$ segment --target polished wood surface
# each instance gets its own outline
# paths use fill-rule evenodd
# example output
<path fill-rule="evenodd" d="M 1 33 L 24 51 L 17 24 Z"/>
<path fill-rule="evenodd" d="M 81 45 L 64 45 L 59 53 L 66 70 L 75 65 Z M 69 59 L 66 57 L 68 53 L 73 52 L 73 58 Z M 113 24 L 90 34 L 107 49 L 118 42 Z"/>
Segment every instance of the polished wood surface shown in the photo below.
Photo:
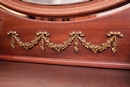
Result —
<path fill-rule="evenodd" d="M 80 4 L 68 5 L 55 6 L 39 5 L 31 4 L 19 1 L 20 0 L 1 0 L 0 3 L 1 4 L 11 9 L 22 13 L 34 15 L 38 16 L 53 17 L 62 17 L 69 16 L 67 17 L 72 16 L 70 17 L 81 15 L 93 13 L 99 12 L 113 8 L 116 6 L 120 6 L 121 5 L 129 2 L 129 0 L 95 0 L 91 2 L 81 3 Z"/>
<path fill-rule="evenodd" d="M 2 24 L 0 28 L 0 42 L 1 40 L 0 47 L 0 60 L 10 60 L 14 61 L 31 62 L 41 63 L 54 64 L 66 65 L 81 66 L 95 67 L 102 68 L 126 69 L 130 69 L 130 37 L 129 39 L 130 27 L 130 15 L 129 17 L 130 12 L 129 3 L 127 6 L 126 2 L 124 5 L 117 5 L 112 9 L 106 10 L 99 13 L 94 13 L 95 16 L 91 18 L 84 18 L 81 20 L 70 20 L 74 17 L 70 16 L 69 19 L 71 19 L 67 21 L 61 20 L 63 21 L 43 20 L 37 20 L 36 15 L 30 13 L 31 17 L 22 17 L 10 12 L 7 10 L 3 8 L 0 9 L 0 17 L 2 20 Z M 29 42 L 35 38 L 37 37 L 35 32 L 44 31 L 42 32 L 47 31 L 50 35 L 49 39 L 53 42 L 57 44 L 63 43 L 65 41 L 70 37 L 69 33 L 74 31 L 76 32 L 81 31 L 85 36 L 84 38 L 89 42 L 93 43 L 94 44 L 99 44 L 99 45 L 108 39 L 110 38 L 106 36 L 109 32 L 113 31 L 116 32 L 120 32 L 125 35 L 124 36 L 123 38 L 117 38 L 117 53 L 113 54 L 110 48 L 100 53 L 94 53 L 90 50 L 86 49 L 79 43 L 79 52 L 76 53 L 74 50 L 74 43 L 66 49 L 61 52 L 57 52 L 53 49 L 49 48 L 45 42 L 45 51 L 41 51 L 41 50 L 38 44 L 34 48 L 27 50 L 26 50 L 15 44 L 16 48 L 14 49 L 13 50 L 10 44 L 11 42 L 11 36 L 6 35 L 8 34 L 6 33 L 10 31 L 16 31 L 19 35 L 20 39 L 24 42 Z M 7 1 L 9 0 L 3 0 L 2 0 L 1 4 L 4 6 L 9 5 L 6 7 L 14 10 L 17 9 L 9 6 L 13 4 L 8 5 Z M 122 2 L 123 1 L 129 1 L 127 0 L 115 0 L 113 3 L 116 1 Z M 83 17 L 84 15 L 87 16 L 87 14 L 81 15 L 83 14 L 81 14 L 77 16 Z M 16 0 L 10 0 L 11 2 L 18 1 Z M 18 3 L 17 5 L 24 5 L 19 3 Z M 112 4 L 112 0 L 107 0 L 110 1 Z M 45 8 L 49 9 L 49 6 Z M 39 13 L 42 10 L 38 10 Z M 52 14 L 54 18 L 56 16 Z M 40 6 L 37 8 L 41 9 Z M 124 9 L 119 9 L 123 7 Z M 23 11 L 26 13 L 26 10 Z M 104 16 L 103 13 L 104 13 L 106 14 Z M 109 13 L 105 13 L 106 11 Z M 6 2 L 7 4 L 5 5 Z M 92 3 L 95 4 L 97 3 Z"/>
<path fill-rule="evenodd" d="M 21 2 L 18 0 L 0 0 L 0 87 L 130 87 L 130 29 L 130 0 L 93 0 L 92 2 L 84 3 L 69 5 L 57 6 L 37 5 Z M 75 39 L 67 49 L 60 51 L 62 52 L 57 52 L 54 48 L 57 48 L 71 36 L 69 36 L 70 32 L 78 32 L 80 31 L 86 36 L 82 37 L 87 41 L 85 42 L 90 42 L 95 46 L 100 45 L 105 46 L 101 44 L 112 37 L 105 36 L 111 31 L 116 32 L 121 32 L 123 38 L 117 38 L 113 37 L 116 42 L 117 40 L 117 52 L 113 55 L 112 46 L 108 49 L 101 52 L 96 53 L 92 52 L 94 49 L 87 49 L 82 45 L 81 41 L 77 42 L 76 35 Z M 24 49 L 18 45 L 19 39 L 15 39 L 14 50 L 11 45 L 14 41 L 10 39 L 15 36 L 19 37 L 23 42 L 31 43 L 30 41 L 38 37 L 35 33 L 40 31 L 47 32 L 51 35 L 44 38 L 45 43 L 44 44 L 45 50 L 41 51 L 42 41 L 40 42 L 32 48 L 27 50 Z M 49 47 L 46 38 L 55 43 L 55 44 L 53 49 Z M 12 35 L 8 36 L 9 32 L 13 32 L 11 31 L 15 31 L 19 34 Z M 79 49 L 79 51 L 75 52 L 75 44 Z M 79 36 L 78 40 L 82 39 Z M 45 37 L 48 33 L 44 34 Z M 115 42 L 111 39 L 113 43 Z M 81 34 L 77 34 L 82 36 Z"/>
<path fill-rule="evenodd" d="M 129 87 L 130 85 L 130 71 L 128 70 L 122 70 L 104 69 L 91 68 L 83 67 L 78 67 L 66 66 L 48 65 L 40 64 L 26 63 L 14 62 L 0 61 L 0 87 Z"/>
<path fill-rule="evenodd" d="M 2 19 L 0 17 L 0 29 L 2 29 Z"/>

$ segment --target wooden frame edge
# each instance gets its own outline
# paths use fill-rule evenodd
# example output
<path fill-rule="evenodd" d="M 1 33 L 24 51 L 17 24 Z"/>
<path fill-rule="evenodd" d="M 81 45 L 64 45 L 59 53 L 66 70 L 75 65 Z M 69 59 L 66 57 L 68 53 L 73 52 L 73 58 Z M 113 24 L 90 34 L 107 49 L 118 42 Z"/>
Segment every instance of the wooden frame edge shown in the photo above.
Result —
<path fill-rule="evenodd" d="M 93 61 L 80 60 L 79 62 L 79 60 L 67 59 L 50 58 L 37 57 L 25 56 L 18 56 L 4 55 L 0 55 L 0 60 L 6 60 L 10 61 L 23 62 L 37 63 L 48 64 L 62 65 L 75 66 L 81 66 L 88 67 L 103 68 L 118 69 L 130 70 L 130 64 L 124 63 L 120 63 L 112 62 L 114 63 L 109 62 Z"/>

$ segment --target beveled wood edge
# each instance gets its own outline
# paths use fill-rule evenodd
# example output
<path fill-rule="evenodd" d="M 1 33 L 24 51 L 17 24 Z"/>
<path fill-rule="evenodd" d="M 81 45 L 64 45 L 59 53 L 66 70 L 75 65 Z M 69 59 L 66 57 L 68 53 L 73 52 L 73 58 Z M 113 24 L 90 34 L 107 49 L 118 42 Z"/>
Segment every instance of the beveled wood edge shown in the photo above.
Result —
<path fill-rule="evenodd" d="M 1 0 L 0 3 L 2 5 L 8 8 L 22 13 L 27 14 L 42 16 L 70 16 L 79 15 L 91 13 L 99 11 L 104 11 L 102 10 L 108 9 L 114 6 L 118 5 L 127 1 L 128 0 L 111 0 L 105 1 L 98 3 L 90 5 L 83 5 L 79 7 L 80 6 L 74 7 L 70 7 L 66 6 L 68 7 L 65 6 L 65 8 L 59 8 L 61 7 L 55 8 L 44 8 L 38 7 L 40 8 L 33 6 L 34 7 L 28 6 L 26 6 L 22 4 L 14 2 L 10 0 Z"/>
<path fill-rule="evenodd" d="M 75 66 L 81 66 L 88 67 L 101 68 L 116 69 L 130 70 L 130 64 L 128 63 L 123 63 L 119 62 L 121 63 L 115 62 L 108 62 L 98 61 L 80 60 L 68 59 L 52 58 L 37 57 L 27 56 L 18 56 L 12 55 L 14 56 L 10 55 L 0 55 L 0 60 L 12 61 L 21 62 L 35 63 L 50 64 L 60 65 Z"/>
<path fill-rule="evenodd" d="M 0 4 L 0 8 L 1 8 L 6 11 L 15 15 L 22 17 L 27 17 L 27 15 L 25 14 L 20 13 L 11 9 L 5 7 L 1 5 Z"/>

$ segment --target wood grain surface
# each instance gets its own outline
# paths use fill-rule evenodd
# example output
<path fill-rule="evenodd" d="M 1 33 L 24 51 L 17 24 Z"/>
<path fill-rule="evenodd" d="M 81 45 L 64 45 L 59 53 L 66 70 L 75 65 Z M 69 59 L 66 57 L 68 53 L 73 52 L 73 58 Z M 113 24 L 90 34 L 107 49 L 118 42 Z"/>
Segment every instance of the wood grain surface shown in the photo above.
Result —
<path fill-rule="evenodd" d="M 78 67 L 66 66 L 48 65 L 40 64 L 26 63 L 14 62 L 0 61 L 0 87 L 129 87 L 130 85 L 130 71 L 128 70 L 122 70 L 104 69 L 91 68 L 83 67 Z"/>
<path fill-rule="evenodd" d="M 126 8 L 128 9 L 121 10 L 115 13 L 99 17 L 97 16 L 91 19 L 86 19 L 71 21 L 45 21 L 27 18 L 17 16 L 14 14 L 7 12 L 6 10 L 0 9 L 0 18 L 2 18 L 2 25 L 0 29 L 0 42 L 1 40 L 0 47 L 0 59 L 3 60 L 11 60 L 16 61 L 44 63 L 51 64 L 71 65 L 78 66 L 84 66 L 106 68 L 126 69 L 130 69 L 130 37 L 129 39 L 130 33 L 130 15 L 129 17 L 130 12 L 130 8 Z M 46 44 L 45 45 L 45 51 L 41 51 L 41 50 L 38 44 L 34 48 L 27 50 L 26 50 L 15 44 L 16 48 L 14 49 L 13 50 L 10 44 L 11 42 L 11 37 L 7 35 L 7 32 L 11 31 L 16 31 L 19 35 L 20 39 L 25 42 L 29 42 L 35 38 L 37 37 L 35 32 L 44 31 L 42 32 L 47 31 L 50 35 L 49 39 L 57 44 L 63 43 L 65 41 L 70 37 L 68 33 L 75 31 L 81 31 L 85 36 L 84 38 L 89 42 L 93 43 L 94 44 L 100 44 L 106 41 L 106 40 L 110 38 L 106 36 L 109 32 L 113 31 L 117 32 L 121 32 L 125 36 L 122 38 L 117 38 L 117 53 L 113 55 L 111 48 L 110 48 L 100 53 L 94 53 L 89 50 L 84 48 L 80 43 L 79 46 L 79 52 L 75 52 L 73 47 L 74 43 L 66 49 L 63 51 L 59 53 L 52 49 L 48 48 Z M 115 0 L 118 1 L 125 1 L 123 0 Z M 99 13 L 95 13 L 96 16 Z M 5 2 L 7 1 L 9 0 L 5 0 Z M 114 6 L 117 8 L 119 7 Z M 81 16 L 83 15 L 78 15 Z"/>

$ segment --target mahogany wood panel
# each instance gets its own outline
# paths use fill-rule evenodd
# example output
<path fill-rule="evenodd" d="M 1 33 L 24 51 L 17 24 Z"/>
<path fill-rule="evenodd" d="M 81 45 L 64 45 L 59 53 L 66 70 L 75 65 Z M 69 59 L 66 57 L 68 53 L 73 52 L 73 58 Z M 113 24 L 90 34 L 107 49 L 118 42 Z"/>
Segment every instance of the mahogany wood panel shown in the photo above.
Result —
<path fill-rule="evenodd" d="M 0 17 L 0 29 L 2 29 L 2 19 Z"/>
<path fill-rule="evenodd" d="M 0 61 L 0 87 L 87 87 L 85 86 L 90 87 L 129 87 L 130 85 L 130 71 L 128 70 L 123 70 L 105 69 L 92 68 L 82 67 L 62 66 L 50 65 L 38 64 L 28 63 L 10 62 Z"/>
<path fill-rule="evenodd" d="M 11 60 L 15 61 L 34 62 L 40 63 L 57 64 L 67 65 L 82 66 L 95 67 L 106 68 L 126 69 L 130 69 L 130 41 L 129 37 L 130 31 L 129 32 L 130 26 L 130 15 L 129 17 L 130 12 L 130 8 L 118 12 L 117 13 L 105 16 L 100 17 L 96 17 L 92 19 L 85 19 L 78 21 L 57 22 L 57 21 L 53 22 L 36 20 L 25 18 L 20 17 L 13 14 L 9 13 L 2 9 L 0 9 L 0 18 L 2 18 L 2 28 L 0 28 L 0 42 L 1 40 L 0 47 L 0 59 L 3 60 Z M 113 31 L 117 32 L 120 31 L 125 36 L 122 38 L 117 38 L 117 53 L 115 54 L 112 53 L 111 48 L 108 49 L 100 53 L 94 53 L 91 51 L 83 47 L 79 41 L 79 52 L 76 53 L 74 50 L 74 43 L 66 49 L 63 51 L 59 53 L 54 50 L 47 47 L 46 42 L 45 45 L 45 51 L 41 51 L 40 47 L 41 46 L 37 45 L 33 48 L 28 50 L 26 50 L 15 44 L 16 48 L 14 49 L 13 50 L 10 44 L 11 42 L 11 36 L 6 35 L 8 34 L 6 33 L 10 31 L 16 31 L 19 35 L 20 39 L 25 42 L 29 42 L 35 38 L 37 37 L 35 32 L 44 31 L 42 32 L 47 31 L 50 35 L 51 36 L 46 38 L 50 39 L 53 43 L 54 42 L 58 44 L 62 43 L 67 40 L 70 36 L 69 35 L 70 32 L 76 31 L 81 31 L 86 36 L 82 38 L 84 38 L 89 42 L 93 43 L 94 44 L 100 44 L 106 41 L 106 40 L 110 38 L 106 36 L 109 32 Z"/>

